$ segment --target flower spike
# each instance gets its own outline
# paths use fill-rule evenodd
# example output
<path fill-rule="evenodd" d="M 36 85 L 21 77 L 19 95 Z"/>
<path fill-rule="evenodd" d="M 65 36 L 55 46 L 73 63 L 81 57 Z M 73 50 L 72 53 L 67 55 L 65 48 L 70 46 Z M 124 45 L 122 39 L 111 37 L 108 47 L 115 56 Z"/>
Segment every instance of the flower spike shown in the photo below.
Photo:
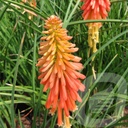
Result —
<path fill-rule="evenodd" d="M 110 1 L 108 0 L 80 0 L 84 2 L 84 3 L 81 8 L 83 11 L 83 12 L 82 16 L 84 20 L 95 20 L 106 19 L 108 15 L 107 11 L 108 13 L 110 10 Z M 89 54 L 91 53 L 89 52 L 95 53 L 97 51 L 96 44 L 99 43 L 99 30 L 102 25 L 102 23 L 98 22 L 94 23 L 89 23 L 85 24 L 88 26 L 88 44 L 90 48 L 89 51 L 88 55 Z M 94 66 L 92 69 L 94 76 L 95 78 L 94 68 Z M 94 61 L 95 56 L 94 58 L 93 56 L 92 61 Z"/>
<path fill-rule="evenodd" d="M 85 87 L 81 82 L 80 80 L 85 78 L 85 76 L 79 72 L 83 67 L 83 66 L 80 62 L 81 58 L 73 55 L 72 53 L 74 53 L 79 50 L 75 46 L 75 45 L 68 41 L 72 39 L 72 37 L 67 35 L 67 30 L 63 28 L 62 27 L 62 21 L 57 16 L 51 15 L 46 21 L 45 19 L 45 24 L 44 28 L 47 30 L 42 33 L 47 35 L 43 37 L 42 36 L 39 51 L 39 55 L 40 53 L 41 57 L 38 61 L 37 66 L 41 67 L 40 68 L 39 70 L 40 74 L 38 78 L 41 79 L 40 83 L 44 85 L 43 91 L 47 91 L 48 89 L 50 90 L 48 96 L 45 107 L 46 106 L 47 109 L 50 109 L 50 113 L 53 115 L 56 111 L 57 112 L 58 118 L 58 126 L 62 126 L 63 125 L 70 128 L 70 124 L 69 117 L 70 116 L 69 112 L 72 111 L 70 112 L 76 111 L 77 107 L 75 103 L 77 101 L 81 102 L 82 101 L 78 93 L 79 90 L 84 91 Z"/>

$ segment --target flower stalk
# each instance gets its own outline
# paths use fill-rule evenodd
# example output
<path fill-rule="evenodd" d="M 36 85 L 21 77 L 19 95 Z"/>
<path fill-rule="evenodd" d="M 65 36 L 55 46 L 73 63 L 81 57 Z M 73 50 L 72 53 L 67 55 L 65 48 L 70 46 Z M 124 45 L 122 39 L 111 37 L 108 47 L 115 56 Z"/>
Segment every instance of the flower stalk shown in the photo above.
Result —
<path fill-rule="evenodd" d="M 110 10 L 110 1 L 108 0 L 82 0 L 84 3 L 81 8 L 83 11 L 83 12 L 82 16 L 84 20 L 95 20 L 106 19 L 108 15 L 107 11 L 108 13 Z M 101 22 L 95 23 L 89 23 L 85 24 L 88 26 L 88 39 L 89 51 L 88 56 L 89 56 L 97 51 L 97 43 L 99 43 L 99 30 L 102 26 L 102 23 Z M 95 79 L 96 77 L 94 67 L 94 65 L 92 65 L 92 69 L 94 77 Z M 95 57 L 95 55 L 92 59 L 92 63 L 94 61 Z"/>

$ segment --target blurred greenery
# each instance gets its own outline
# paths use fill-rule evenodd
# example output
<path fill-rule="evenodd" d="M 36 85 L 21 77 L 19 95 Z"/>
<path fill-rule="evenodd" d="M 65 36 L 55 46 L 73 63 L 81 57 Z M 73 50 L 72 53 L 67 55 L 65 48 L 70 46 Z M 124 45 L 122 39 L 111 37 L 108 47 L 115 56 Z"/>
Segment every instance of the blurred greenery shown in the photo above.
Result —
<path fill-rule="evenodd" d="M 107 128 L 119 128 L 128 127 L 128 116 L 125 112 L 128 106 L 128 95 L 127 91 L 128 85 L 128 24 L 128 0 L 111 0 L 111 10 L 109 13 L 108 19 L 99 21 L 104 23 L 100 31 L 100 43 L 97 45 L 98 51 L 94 54 L 88 57 L 88 33 L 86 23 L 89 22 L 96 22 L 95 20 L 91 21 L 84 21 L 82 18 L 82 12 L 80 9 L 82 4 L 81 0 L 61 0 L 61 2 L 57 0 L 37 0 L 37 7 L 33 8 L 28 4 L 21 3 L 21 0 L 0 0 L 0 128 L 15 128 L 17 119 L 20 123 L 21 128 L 25 128 L 24 127 L 20 118 L 22 113 L 18 109 L 18 103 L 22 106 L 26 105 L 26 109 L 32 110 L 32 115 L 30 118 L 32 122 L 32 128 L 48 128 L 46 127 L 55 128 L 56 126 L 56 115 L 50 116 L 44 105 L 47 98 L 47 93 L 42 92 L 43 87 L 38 80 L 38 68 L 35 66 L 38 58 L 38 48 L 42 34 L 45 19 L 54 14 L 61 18 L 63 22 L 63 27 L 68 30 L 68 35 L 73 36 L 72 42 L 75 43 L 80 50 L 75 54 L 83 58 L 81 61 L 85 68 L 81 71 L 87 78 L 83 82 L 86 87 L 86 91 L 80 94 L 83 100 L 82 103 L 78 103 L 78 110 L 71 114 L 71 122 L 73 128 L 98 128 L 102 127 Z M 93 79 L 91 60 L 94 56 L 96 56 L 94 61 L 95 69 L 97 76 L 96 80 Z M 29 14 L 23 10 L 26 9 L 33 12 L 38 15 L 31 18 L 33 19 L 29 19 Z M 36 117 L 42 118 L 43 115 L 43 120 L 39 126 L 36 125 Z"/>

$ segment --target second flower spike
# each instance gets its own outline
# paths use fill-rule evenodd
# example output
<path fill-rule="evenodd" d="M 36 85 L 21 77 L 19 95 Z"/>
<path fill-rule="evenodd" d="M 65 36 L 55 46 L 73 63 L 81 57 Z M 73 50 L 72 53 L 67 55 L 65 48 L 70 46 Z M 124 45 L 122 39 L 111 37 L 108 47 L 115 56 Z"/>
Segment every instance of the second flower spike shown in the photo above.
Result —
<path fill-rule="evenodd" d="M 84 20 L 95 20 L 106 19 L 108 15 L 108 13 L 106 12 L 110 11 L 110 1 L 108 0 L 82 0 L 84 3 L 81 8 L 83 11 L 83 12 L 82 16 Z M 97 50 L 97 43 L 99 43 L 99 30 L 102 25 L 102 23 L 100 22 L 96 22 L 94 23 L 89 23 L 85 24 L 88 26 L 88 41 L 89 49 L 88 56 L 90 56 L 90 53 L 94 54 Z M 95 80 L 96 78 L 95 72 L 94 68 L 94 65 L 92 65 L 92 70 Z M 95 55 L 92 59 L 93 62 L 95 58 Z"/>

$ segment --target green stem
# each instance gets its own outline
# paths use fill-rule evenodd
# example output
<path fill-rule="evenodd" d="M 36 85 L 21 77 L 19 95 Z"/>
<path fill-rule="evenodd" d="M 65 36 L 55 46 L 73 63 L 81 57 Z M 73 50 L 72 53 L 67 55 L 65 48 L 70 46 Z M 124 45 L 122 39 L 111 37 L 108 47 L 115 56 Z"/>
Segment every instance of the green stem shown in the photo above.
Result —
<path fill-rule="evenodd" d="M 68 23 L 68 25 L 82 24 L 96 22 L 109 22 L 122 23 L 128 23 L 128 20 L 124 20 L 114 19 L 105 19 L 107 20 L 101 19 L 103 20 L 81 20 Z"/>
<path fill-rule="evenodd" d="M 14 100 L 15 88 L 17 79 L 18 69 L 20 60 L 20 56 L 22 51 L 23 44 L 25 36 L 25 32 L 24 31 L 23 35 L 20 46 L 18 54 L 18 58 L 17 59 L 15 71 L 14 76 L 12 90 L 12 92 L 11 103 L 12 101 L 11 106 L 11 112 L 12 112 L 11 116 L 11 120 L 12 124 L 11 123 L 12 127 L 13 128 L 15 128 L 15 117 L 14 104 Z"/>

